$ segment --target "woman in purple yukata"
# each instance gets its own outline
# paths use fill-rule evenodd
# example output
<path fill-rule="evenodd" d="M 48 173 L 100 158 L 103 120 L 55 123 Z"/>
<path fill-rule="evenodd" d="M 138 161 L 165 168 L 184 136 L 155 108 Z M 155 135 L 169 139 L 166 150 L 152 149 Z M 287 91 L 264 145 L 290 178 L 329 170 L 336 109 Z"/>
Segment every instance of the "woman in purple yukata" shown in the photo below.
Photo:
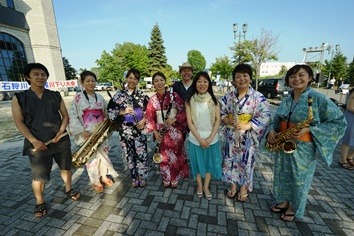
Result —
<path fill-rule="evenodd" d="M 225 125 L 222 129 L 221 134 L 222 151 L 223 167 L 222 165 L 223 175 L 222 179 L 231 184 L 226 195 L 230 198 L 235 198 L 237 190 L 237 183 L 240 187 L 237 200 L 243 202 L 247 200 L 248 194 L 253 188 L 253 178 L 256 153 L 260 144 L 261 140 L 265 134 L 270 120 L 270 115 L 269 106 L 264 96 L 250 86 L 252 79 L 252 66 L 245 64 L 239 64 L 233 69 L 232 76 L 236 89 L 230 92 L 223 97 L 221 101 L 221 118 Z"/>
<path fill-rule="evenodd" d="M 96 86 L 97 78 L 95 74 L 89 71 L 85 71 L 80 74 L 81 83 L 84 88 L 83 92 L 77 93 L 71 103 L 69 111 L 69 133 L 75 137 L 75 143 L 79 145 L 89 138 L 94 129 L 102 122 L 107 115 L 107 103 L 101 94 L 95 92 L 94 90 Z M 108 140 L 105 140 L 99 147 L 97 151 L 86 163 L 86 167 L 89 177 L 94 189 L 98 193 L 103 192 L 104 190 L 103 186 L 108 187 L 112 186 L 114 181 L 113 178 L 118 176 L 117 172 L 115 171 L 111 162 L 108 156 Z"/>
<path fill-rule="evenodd" d="M 140 79 L 140 72 L 136 69 L 130 69 L 126 75 L 126 88 L 118 92 L 113 96 L 108 105 L 108 114 L 111 121 L 118 123 L 118 127 L 120 138 L 120 143 L 124 152 L 125 156 L 131 175 L 133 187 L 145 187 L 148 175 L 147 137 L 144 130 L 145 124 L 145 119 L 144 115 L 149 97 L 142 91 L 136 88 Z"/>
<path fill-rule="evenodd" d="M 187 123 L 184 102 L 175 92 L 172 93 L 166 90 L 166 78 L 164 74 L 160 72 L 156 72 L 152 78 L 154 86 L 157 92 L 149 100 L 146 112 L 147 127 L 146 127 L 148 132 L 153 132 L 155 138 L 160 144 L 160 149 L 159 151 L 162 155 L 162 161 L 160 164 L 160 168 L 163 179 L 163 183 L 165 187 L 169 187 L 176 188 L 178 185 L 179 178 L 185 178 L 189 176 L 186 154 L 183 149 L 184 143 L 183 134 L 186 130 Z M 166 127 L 164 135 L 162 136 L 159 131 L 164 127 Z"/>

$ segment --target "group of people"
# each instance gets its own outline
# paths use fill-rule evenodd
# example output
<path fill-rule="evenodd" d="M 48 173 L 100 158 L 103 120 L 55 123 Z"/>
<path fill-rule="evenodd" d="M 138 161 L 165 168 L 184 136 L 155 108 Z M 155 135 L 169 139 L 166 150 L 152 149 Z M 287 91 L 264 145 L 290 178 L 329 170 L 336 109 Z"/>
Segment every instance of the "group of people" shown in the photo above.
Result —
<path fill-rule="evenodd" d="M 46 206 L 43 199 L 44 183 L 49 181 L 53 157 L 58 164 L 65 184 L 65 192 L 73 200 L 79 199 L 81 193 L 71 188 L 71 163 L 70 140 L 66 135 L 66 128 L 77 144 L 81 144 L 91 136 L 97 126 L 108 119 L 117 125 L 122 149 L 130 171 L 133 187 L 146 187 L 149 169 L 147 143 L 147 133 L 152 132 L 157 144 L 155 152 L 161 156 L 160 169 L 164 187 L 178 188 L 180 178 L 192 177 L 197 183 L 196 195 L 201 198 L 205 195 L 208 200 L 213 199 L 209 188 L 211 179 L 221 179 L 230 185 L 225 194 L 229 198 L 244 202 L 253 188 L 253 178 L 258 152 L 264 152 L 274 157 L 274 173 L 273 194 L 276 204 L 270 206 L 271 212 L 280 213 L 283 220 L 288 221 L 303 217 L 307 197 L 314 173 L 317 160 L 315 154 L 316 150 L 327 164 L 331 165 L 334 148 L 346 130 L 346 121 L 343 114 L 333 102 L 324 95 L 313 90 L 310 85 L 314 79 L 312 69 L 306 65 L 295 65 L 286 74 L 285 83 L 292 88 L 291 95 L 283 101 L 272 119 L 266 98 L 250 86 L 252 79 L 252 66 L 245 64 L 236 65 L 232 73 L 232 78 L 235 89 L 229 92 L 219 101 L 214 94 L 210 77 L 206 71 L 198 72 L 192 80 L 194 67 L 185 62 L 179 69 L 182 80 L 173 84 L 172 89 L 166 87 L 166 76 L 158 71 L 151 77 L 156 93 L 149 98 L 145 93 L 137 88 L 141 75 L 137 69 L 130 69 L 126 74 L 126 86 L 115 94 L 107 104 L 103 97 L 94 91 L 97 81 L 96 74 L 85 70 L 79 77 L 84 90 L 75 95 L 68 112 L 59 93 L 43 88 L 49 76 L 48 70 L 40 63 L 30 63 L 25 68 L 25 78 L 31 86 L 29 90 L 16 94 L 12 103 L 15 124 L 25 137 L 24 154 L 29 156 L 33 175 L 32 187 L 36 198 L 35 216 L 40 217 L 46 214 Z M 94 190 L 98 193 L 113 185 L 114 179 L 117 175 L 108 156 L 108 141 L 104 140 L 92 157 L 86 162 L 86 168 Z M 292 151 L 265 149 L 266 144 L 284 147 L 282 141 L 292 139 L 297 147 Z M 184 145 L 188 141 L 188 153 L 191 175 L 189 171 L 187 156 Z M 353 153 L 346 154 L 347 164 L 351 165 Z M 348 153 L 351 143 L 343 152 Z M 45 144 L 46 140 L 53 140 L 50 144 Z"/>

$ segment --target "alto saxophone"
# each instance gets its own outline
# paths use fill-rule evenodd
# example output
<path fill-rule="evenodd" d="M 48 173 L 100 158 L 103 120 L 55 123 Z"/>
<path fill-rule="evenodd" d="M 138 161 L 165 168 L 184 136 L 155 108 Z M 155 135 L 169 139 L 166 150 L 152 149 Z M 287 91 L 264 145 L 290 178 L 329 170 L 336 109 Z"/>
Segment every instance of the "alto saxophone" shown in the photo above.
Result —
<path fill-rule="evenodd" d="M 99 147 L 109 136 L 114 129 L 115 131 L 115 124 L 111 122 L 108 116 L 107 116 L 94 130 L 88 139 L 85 140 L 77 150 L 73 153 L 72 154 L 72 162 L 73 166 L 77 168 L 81 167 L 86 164 L 89 159 L 95 154 Z"/>
<path fill-rule="evenodd" d="M 162 141 L 164 135 L 167 127 L 166 126 L 164 123 L 163 125 L 159 132 L 159 136 L 161 137 L 161 142 L 157 142 L 157 144 L 155 150 L 155 154 L 153 156 L 153 160 L 156 164 L 160 164 L 162 161 L 163 157 L 161 153 L 160 152 L 160 145 Z M 170 93 L 171 98 L 170 103 L 168 109 L 166 113 L 166 118 L 165 120 L 169 119 L 168 118 L 172 107 L 173 95 Z M 161 113 L 163 113 L 162 106 L 161 108 Z"/>
<path fill-rule="evenodd" d="M 286 153 L 292 153 L 295 151 L 296 147 L 296 143 L 292 140 L 291 139 L 292 134 L 298 132 L 302 129 L 309 126 L 309 125 L 314 117 L 313 116 L 312 102 L 312 98 L 309 94 L 308 101 L 308 119 L 301 122 L 290 128 L 276 134 L 275 137 L 276 142 L 271 144 L 272 143 L 266 142 L 266 147 L 271 150 L 269 151 L 275 152 L 280 150 L 281 148 Z"/>

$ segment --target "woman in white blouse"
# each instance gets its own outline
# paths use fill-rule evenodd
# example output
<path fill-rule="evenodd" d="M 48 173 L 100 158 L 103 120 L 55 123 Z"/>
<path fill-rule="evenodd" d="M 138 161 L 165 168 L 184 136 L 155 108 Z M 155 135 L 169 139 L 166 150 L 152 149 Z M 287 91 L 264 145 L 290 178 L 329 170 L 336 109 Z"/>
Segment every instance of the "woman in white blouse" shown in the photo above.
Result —
<path fill-rule="evenodd" d="M 212 197 L 209 188 L 210 181 L 212 176 L 218 179 L 222 178 L 220 147 L 218 139 L 218 131 L 220 124 L 220 110 L 219 103 L 213 92 L 210 78 L 207 72 L 199 72 L 196 75 L 191 86 L 192 88 L 190 97 L 186 101 L 186 110 L 188 126 L 190 130 L 189 137 L 189 155 L 193 178 L 197 180 L 197 197 L 203 197 L 203 191 L 207 199 L 211 201 Z M 204 178 L 204 183 L 203 185 L 202 178 Z"/>

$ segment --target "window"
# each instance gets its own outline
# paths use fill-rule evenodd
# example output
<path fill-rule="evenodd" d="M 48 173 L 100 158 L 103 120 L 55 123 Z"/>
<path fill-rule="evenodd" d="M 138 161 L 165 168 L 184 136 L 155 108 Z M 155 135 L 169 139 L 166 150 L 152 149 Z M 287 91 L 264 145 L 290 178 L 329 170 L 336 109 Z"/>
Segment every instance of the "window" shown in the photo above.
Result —
<path fill-rule="evenodd" d="M 23 69 L 27 62 L 23 45 L 18 39 L 8 34 L 0 32 L 0 81 L 25 81 L 23 73 Z"/>
<path fill-rule="evenodd" d="M 8 7 L 14 9 L 15 9 L 14 3 L 13 0 L 6 0 L 7 4 Z"/>

